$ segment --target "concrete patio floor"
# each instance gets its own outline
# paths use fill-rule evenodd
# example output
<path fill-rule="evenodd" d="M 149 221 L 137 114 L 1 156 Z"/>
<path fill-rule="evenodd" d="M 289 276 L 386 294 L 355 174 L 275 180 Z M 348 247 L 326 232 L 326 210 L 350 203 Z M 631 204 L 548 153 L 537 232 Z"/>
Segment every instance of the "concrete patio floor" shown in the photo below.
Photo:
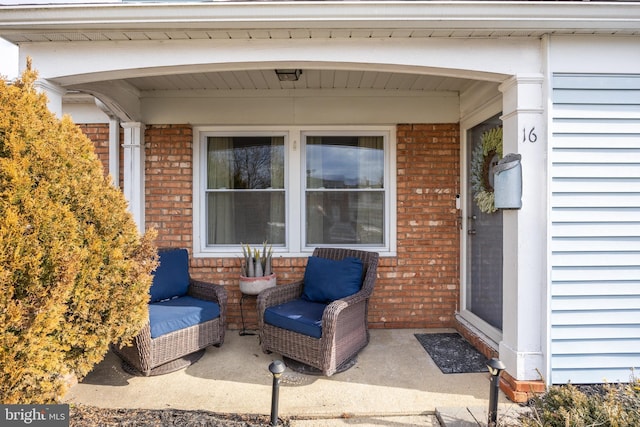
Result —
<path fill-rule="evenodd" d="M 414 337 L 414 333 L 451 332 L 447 330 L 403 330 L 372 330 L 370 344 L 359 354 L 357 364 L 349 370 L 328 378 L 301 374 L 287 369 L 283 375 L 280 389 L 279 416 L 302 418 L 296 425 L 305 427 L 342 424 L 375 425 L 430 425 L 465 426 L 478 425 L 473 416 L 485 425 L 490 383 L 488 373 L 454 374 L 443 374 Z M 118 358 L 111 353 L 80 383 L 72 387 L 66 397 L 67 402 L 109 408 L 128 408 L 206 410 L 219 413 L 270 414 L 272 377 L 268 369 L 271 362 L 280 358 L 277 354 L 265 355 L 260 349 L 257 335 L 240 336 L 238 331 L 229 330 L 221 348 L 210 347 L 199 361 L 186 369 L 156 377 L 135 377 L 123 371 Z M 518 406 L 507 401 L 501 392 L 500 414 L 516 413 Z"/>

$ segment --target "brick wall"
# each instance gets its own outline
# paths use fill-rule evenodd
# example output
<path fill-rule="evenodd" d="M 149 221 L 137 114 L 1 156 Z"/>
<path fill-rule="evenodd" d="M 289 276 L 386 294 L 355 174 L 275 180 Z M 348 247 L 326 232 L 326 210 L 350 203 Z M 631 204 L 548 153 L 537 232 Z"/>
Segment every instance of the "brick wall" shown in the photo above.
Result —
<path fill-rule="evenodd" d="M 105 176 L 109 173 L 109 124 L 82 124 L 78 126 L 83 132 L 93 143 L 95 152 L 101 162 L 102 162 Z"/>
<path fill-rule="evenodd" d="M 459 191 L 459 175 L 460 149 L 458 124 L 402 124 L 397 126 L 397 258 L 383 260 L 378 287 L 372 303 L 371 323 L 376 326 L 393 328 L 402 327 L 451 327 L 454 323 L 454 314 L 458 306 L 459 296 L 459 237 L 458 212 L 455 208 L 455 196 Z"/>
<path fill-rule="evenodd" d="M 452 327 L 459 298 L 459 232 L 455 196 L 459 191 L 459 128 L 457 124 L 403 124 L 397 126 L 397 257 L 381 257 L 376 288 L 370 304 L 369 320 L 371 328 L 409 328 Z M 158 246 L 181 247 L 192 248 L 192 129 L 190 125 L 160 125 L 147 127 L 145 135 L 146 163 L 146 224 L 158 230 Z M 238 283 L 240 258 L 195 259 L 191 258 L 191 273 L 194 278 L 225 284 L 229 292 L 228 323 L 230 329 L 239 329 L 241 325 Z M 273 264 L 279 283 L 288 283 L 303 276 L 306 258 L 275 258 Z M 255 298 L 244 301 L 245 322 L 248 327 L 255 325 Z M 100 136 L 101 132 L 90 134 L 87 126 L 86 134 Z"/>
<path fill-rule="evenodd" d="M 148 126 L 145 133 L 146 178 L 145 185 L 145 199 L 146 227 L 157 229 L 159 233 L 157 245 L 164 247 L 179 247 L 192 248 L 192 185 L 193 175 L 192 152 L 192 128 L 188 125 L 163 125 L 161 126 Z"/>
<path fill-rule="evenodd" d="M 104 175 L 107 176 L 109 172 L 109 125 L 97 123 L 98 124 L 82 124 L 78 125 L 85 135 L 89 137 L 94 144 L 94 149 L 96 154 L 102 163 L 104 170 Z M 119 152 L 120 169 L 119 176 L 119 182 L 123 183 L 123 172 L 122 168 L 124 151 L 120 145 Z M 120 132 L 120 141 L 123 141 L 123 130 L 121 127 Z"/>

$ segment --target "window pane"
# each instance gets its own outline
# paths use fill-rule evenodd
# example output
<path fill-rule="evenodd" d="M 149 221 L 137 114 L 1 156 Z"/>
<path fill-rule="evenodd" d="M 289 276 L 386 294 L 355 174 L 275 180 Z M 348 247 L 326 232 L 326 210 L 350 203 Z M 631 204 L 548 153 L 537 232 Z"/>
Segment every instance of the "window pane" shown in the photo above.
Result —
<path fill-rule="evenodd" d="M 383 188 L 384 170 L 384 152 L 382 136 L 309 136 L 306 140 L 306 164 L 307 188 Z"/>
<path fill-rule="evenodd" d="M 284 137 L 252 137 L 209 137 L 207 147 L 207 189 L 253 189 L 284 188 Z"/>
<path fill-rule="evenodd" d="M 306 245 L 327 244 L 353 244 L 384 245 L 384 192 L 380 191 L 308 191 L 306 195 Z"/>
<path fill-rule="evenodd" d="M 284 245 L 285 241 L 284 145 L 284 136 L 215 136 L 207 138 L 207 187 L 206 194 L 207 224 L 207 245 L 236 245 L 242 243 L 257 244 L 267 240 L 274 245 Z"/>
<path fill-rule="evenodd" d="M 281 245 L 285 244 L 285 191 L 226 191 L 224 192 L 211 192 L 207 194 L 208 237 L 207 244 L 212 245 L 238 244 L 242 243 L 259 244 L 267 240 L 270 244 Z"/>

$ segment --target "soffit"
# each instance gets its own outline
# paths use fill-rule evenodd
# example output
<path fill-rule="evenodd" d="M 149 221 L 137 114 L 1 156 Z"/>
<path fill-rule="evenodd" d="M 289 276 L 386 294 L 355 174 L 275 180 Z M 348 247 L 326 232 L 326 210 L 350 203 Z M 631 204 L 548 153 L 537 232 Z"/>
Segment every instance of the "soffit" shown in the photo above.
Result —
<path fill-rule="evenodd" d="M 14 43 L 36 42 L 204 39 L 250 39 L 345 38 L 496 37 L 539 37 L 545 34 L 585 34 L 640 35 L 640 2 L 500 1 L 299 1 L 215 2 L 184 2 L 32 5 L 28 6 L 0 6 L 0 36 Z"/>
<path fill-rule="evenodd" d="M 578 34 L 582 35 L 599 34 L 599 30 L 594 29 L 574 30 L 557 30 L 507 29 L 384 29 L 248 29 L 226 30 L 160 30 L 138 31 L 133 30 L 121 31 L 108 30 L 100 31 L 50 31 L 42 30 L 37 32 L 28 30 L 19 34 L 3 34 L 3 38 L 15 44 L 23 43 L 97 41 L 116 41 L 120 42 L 133 41 L 201 40 L 253 40 L 276 39 L 342 39 L 371 38 L 434 38 L 438 37 L 451 38 L 539 37 L 545 34 Z M 630 31 L 607 31 L 606 34 L 615 35 L 635 35 L 640 34 L 640 29 Z"/>

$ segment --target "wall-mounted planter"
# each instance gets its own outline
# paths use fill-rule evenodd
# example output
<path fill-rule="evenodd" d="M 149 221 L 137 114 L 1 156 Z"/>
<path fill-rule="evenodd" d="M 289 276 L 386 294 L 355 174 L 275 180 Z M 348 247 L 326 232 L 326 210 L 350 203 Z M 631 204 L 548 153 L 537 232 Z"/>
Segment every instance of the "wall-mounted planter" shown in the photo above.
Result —
<path fill-rule="evenodd" d="M 243 294 L 252 295 L 258 295 L 262 290 L 276 286 L 276 275 L 277 274 L 273 273 L 267 276 L 255 277 L 248 277 L 240 276 L 239 283 L 240 289 Z"/>

